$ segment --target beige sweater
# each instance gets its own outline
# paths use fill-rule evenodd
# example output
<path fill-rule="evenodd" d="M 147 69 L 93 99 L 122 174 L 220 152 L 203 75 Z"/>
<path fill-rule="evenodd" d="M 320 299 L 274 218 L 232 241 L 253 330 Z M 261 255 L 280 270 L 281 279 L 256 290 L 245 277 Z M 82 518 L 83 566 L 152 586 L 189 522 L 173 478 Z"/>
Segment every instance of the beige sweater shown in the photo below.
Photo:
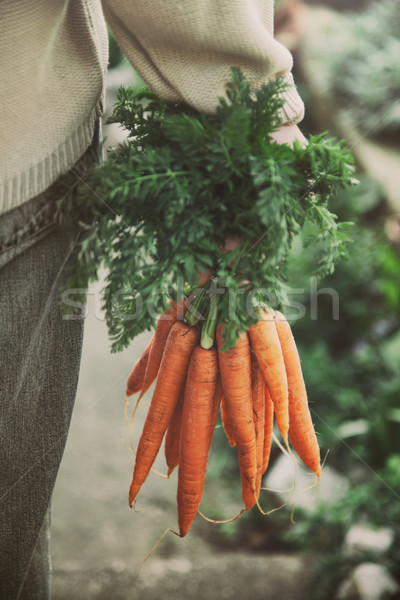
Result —
<path fill-rule="evenodd" d="M 224 90 L 231 65 L 240 66 L 255 86 L 282 73 L 291 82 L 292 57 L 288 51 L 273 38 L 273 0 L 102 0 L 53 0 L 0 0 L 0 214 L 41 193 L 62 174 L 71 168 L 90 144 L 95 124 L 103 109 L 104 84 L 108 58 L 108 39 L 103 13 L 123 51 L 146 82 L 154 91 L 169 100 L 188 103 L 202 111 L 212 112 Z M 303 103 L 293 86 L 285 95 L 284 121 L 298 123 L 303 115 Z"/>

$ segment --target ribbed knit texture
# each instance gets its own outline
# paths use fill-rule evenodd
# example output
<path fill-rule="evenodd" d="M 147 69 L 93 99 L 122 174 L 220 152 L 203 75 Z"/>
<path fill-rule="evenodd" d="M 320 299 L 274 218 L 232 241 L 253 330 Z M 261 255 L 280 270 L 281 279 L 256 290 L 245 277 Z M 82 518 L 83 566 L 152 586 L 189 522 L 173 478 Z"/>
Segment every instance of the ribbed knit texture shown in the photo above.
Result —
<path fill-rule="evenodd" d="M 255 87 L 280 74 L 287 77 L 288 83 L 293 83 L 290 72 L 292 65 L 292 57 L 289 51 L 273 38 L 273 0 L 175 0 L 171 2 L 159 0 L 148 0 L 144 2 L 130 2 L 126 0 L 102 0 L 106 18 L 125 54 L 151 88 L 168 100 L 187 103 L 204 112 L 214 112 L 219 96 L 223 97 L 231 66 L 238 66 L 242 68 L 247 78 Z M 286 104 L 283 115 L 285 122 L 299 122 L 303 116 L 304 107 L 295 87 L 285 93 Z"/>
<path fill-rule="evenodd" d="M 108 52 L 106 30 L 100 0 L 0 0 L 0 212 L 4 212 L 37 195 L 73 166 L 91 142 L 95 122 L 101 112 Z M 125 54 L 149 86 L 167 100 L 189 103 L 200 111 L 214 112 L 219 96 L 223 95 L 231 66 L 240 66 L 255 87 L 280 73 L 291 83 L 292 58 L 288 50 L 273 38 L 273 0 L 124 0 L 103 0 L 103 8 L 108 22 Z M 303 117 L 303 104 L 294 86 L 284 94 L 285 104 L 282 115 L 285 122 L 296 123 Z"/>
<path fill-rule="evenodd" d="M 102 111 L 102 98 L 108 58 L 108 39 L 102 10 L 99 0 L 27 0 L 21 1 L 1 0 L 0 7 L 0 212 L 6 211 L 41 193 L 59 177 L 73 166 L 91 143 L 95 123 Z"/>

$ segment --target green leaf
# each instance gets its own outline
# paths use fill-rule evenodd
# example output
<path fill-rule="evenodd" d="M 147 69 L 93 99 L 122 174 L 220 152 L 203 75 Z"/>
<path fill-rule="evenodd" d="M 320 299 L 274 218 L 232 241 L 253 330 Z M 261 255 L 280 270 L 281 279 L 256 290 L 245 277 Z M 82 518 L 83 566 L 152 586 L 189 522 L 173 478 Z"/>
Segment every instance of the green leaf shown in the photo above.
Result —
<path fill-rule="evenodd" d="M 113 350 L 125 348 L 135 336 L 154 325 L 156 311 L 166 306 L 166 300 L 161 301 L 159 291 L 171 296 L 177 292 L 180 279 L 196 287 L 199 274 L 207 268 L 224 282 L 226 293 L 220 304 L 218 319 L 229 323 L 225 329 L 227 346 L 234 344 L 239 331 L 245 331 L 252 322 L 247 302 L 252 294 L 278 308 L 287 298 L 287 260 L 295 236 L 304 230 L 315 249 L 315 259 L 308 275 L 332 273 L 337 262 L 347 256 L 348 224 L 340 223 L 328 208 L 329 201 L 338 191 L 350 186 L 354 170 L 349 152 L 342 143 L 324 134 L 310 138 L 308 146 L 277 144 L 270 135 L 280 126 L 280 111 L 284 101 L 281 93 L 288 85 L 280 78 L 252 90 L 241 71 L 234 67 L 224 98 L 220 100 L 215 114 L 202 114 L 187 105 L 166 102 L 149 90 L 120 89 L 111 120 L 127 128 L 129 139 L 110 151 L 106 163 L 87 172 L 82 184 L 75 185 L 60 209 L 61 218 L 78 217 L 82 225 L 82 236 L 74 280 L 94 279 L 101 264 L 109 271 L 103 301 Z M 225 239 L 232 236 L 244 239 L 237 251 L 223 253 Z M 135 289 L 134 295 L 120 293 L 125 287 Z"/>

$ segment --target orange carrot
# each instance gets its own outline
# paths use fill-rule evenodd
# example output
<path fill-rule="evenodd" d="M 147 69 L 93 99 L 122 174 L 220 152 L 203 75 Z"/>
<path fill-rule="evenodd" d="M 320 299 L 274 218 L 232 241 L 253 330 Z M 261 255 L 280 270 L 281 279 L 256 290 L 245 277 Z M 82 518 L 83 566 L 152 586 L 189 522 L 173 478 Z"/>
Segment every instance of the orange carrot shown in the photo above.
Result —
<path fill-rule="evenodd" d="M 294 338 L 289 324 L 286 319 L 280 312 L 275 311 L 275 324 L 281 345 L 287 374 L 289 393 L 289 437 L 292 445 L 301 460 L 316 474 L 319 482 L 321 474 L 320 452 L 309 409 L 307 395 L 301 368 L 300 360 Z"/>
<path fill-rule="evenodd" d="M 253 412 L 251 382 L 251 362 L 249 342 L 246 334 L 240 334 L 236 346 L 222 353 L 221 348 L 224 342 L 223 337 L 223 323 L 217 327 L 218 356 L 220 371 L 227 411 L 227 417 L 231 424 L 233 436 L 238 450 L 238 459 L 242 482 L 242 494 L 246 509 L 250 509 L 255 503 L 256 480 L 257 472 L 255 430 L 253 418 Z"/>
<path fill-rule="evenodd" d="M 165 439 L 165 455 L 168 468 L 168 478 L 179 463 L 179 452 L 180 436 L 183 408 L 183 400 L 184 394 L 182 394 L 176 406 L 172 417 L 168 427 Z M 216 423 L 221 402 L 222 390 L 222 386 L 219 375 L 218 377 L 215 395 L 214 408 L 217 414 L 213 414 L 212 421 Z M 212 438 L 214 431 L 215 425 L 210 431 L 211 438 Z"/>
<path fill-rule="evenodd" d="M 183 300 L 177 304 L 170 302 L 171 308 L 163 314 L 159 316 L 153 338 L 153 342 L 150 350 L 140 398 L 141 398 L 151 385 L 156 378 L 158 373 L 166 342 L 170 331 L 175 322 L 178 320 L 178 311 L 182 312 L 182 305 L 185 305 Z"/>
<path fill-rule="evenodd" d="M 181 427 L 184 395 L 182 392 L 175 407 L 174 412 L 169 423 L 165 438 L 164 446 L 165 452 L 165 456 L 168 469 L 168 478 L 179 463 L 179 453 L 180 433 Z"/>
<path fill-rule="evenodd" d="M 255 428 L 256 444 L 257 475 L 256 484 L 256 496 L 258 499 L 261 485 L 263 462 L 265 418 L 265 382 L 259 366 L 253 354 L 252 363 L 252 388 L 253 410 L 253 415 Z"/>
<path fill-rule="evenodd" d="M 287 376 L 281 347 L 272 314 L 270 310 L 266 309 L 261 314 L 260 320 L 254 325 L 249 328 L 249 336 L 252 349 L 256 357 L 266 382 L 273 402 L 277 425 L 287 447 L 288 445 L 289 413 Z"/>
<path fill-rule="evenodd" d="M 130 396 L 141 390 L 143 385 L 146 369 L 148 363 L 149 355 L 153 339 L 152 339 L 136 363 L 131 372 L 128 379 L 126 389 L 126 396 Z"/>
<path fill-rule="evenodd" d="M 197 328 L 188 326 L 177 320 L 172 327 L 167 340 L 159 371 L 158 378 L 138 446 L 137 450 L 133 477 L 129 494 L 129 503 L 132 504 L 148 474 L 160 448 L 165 433 L 181 393 L 184 388 L 187 369 L 191 355 L 199 339 L 199 332 Z"/>
<path fill-rule="evenodd" d="M 198 509 L 201 500 L 209 450 L 216 421 L 221 394 L 221 389 L 216 393 L 218 374 L 218 362 L 216 349 L 205 350 L 198 345 L 191 356 L 185 389 L 180 440 L 177 501 L 180 537 L 184 537 L 189 530 Z"/>
<path fill-rule="evenodd" d="M 274 408 L 273 403 L 271 399 L 269 391 L 267 387 L 265 387 L 265 423 L 264 428 L 263 451 L 263 457 L 262 474 L 264 474 L 268 466 L 270 457 L 272 438 L 273 428 L 273 424 Z"/>
<path fill-rule="evenodd" d="M 229 443 L 231 447 L 235 447 L 235 442 L 233 438 L 233 436 L 231 424 L 227 416 L 227 412 L 225 396 L 223 394 L 221 401 L 221 419 L 223 427 L 224 430 Z"/>

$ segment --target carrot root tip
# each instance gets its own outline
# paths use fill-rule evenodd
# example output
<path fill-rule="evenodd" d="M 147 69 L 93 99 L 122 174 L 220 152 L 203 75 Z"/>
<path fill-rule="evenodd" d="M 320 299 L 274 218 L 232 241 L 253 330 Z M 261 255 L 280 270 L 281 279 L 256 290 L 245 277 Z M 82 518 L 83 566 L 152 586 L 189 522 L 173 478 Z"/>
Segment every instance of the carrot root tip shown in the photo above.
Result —
<path fill-rule="evenodd" d="M 240 510 L 238 514 L 233 517 L 229 519 L 223 520 L 218 520 L 212 519 L 206 516 L 199 510 L 198 511 L 199 515 L 205 520 L 208 522 L 215 524 L 223 524 L 232 522 L 239 518 L 239 517 L 248 509 L 244 508 Z"/>
<path fill-rule="evenodd" d="M 264 511 L 260 505 L 258 499 L 256 499 L 256 504 L 259 510 L 263 516 L 267 516 L 283 508 L 287 505 L 287 502 L 284 503 L 278 507 L 275 508 L 268 511 Z"/>

